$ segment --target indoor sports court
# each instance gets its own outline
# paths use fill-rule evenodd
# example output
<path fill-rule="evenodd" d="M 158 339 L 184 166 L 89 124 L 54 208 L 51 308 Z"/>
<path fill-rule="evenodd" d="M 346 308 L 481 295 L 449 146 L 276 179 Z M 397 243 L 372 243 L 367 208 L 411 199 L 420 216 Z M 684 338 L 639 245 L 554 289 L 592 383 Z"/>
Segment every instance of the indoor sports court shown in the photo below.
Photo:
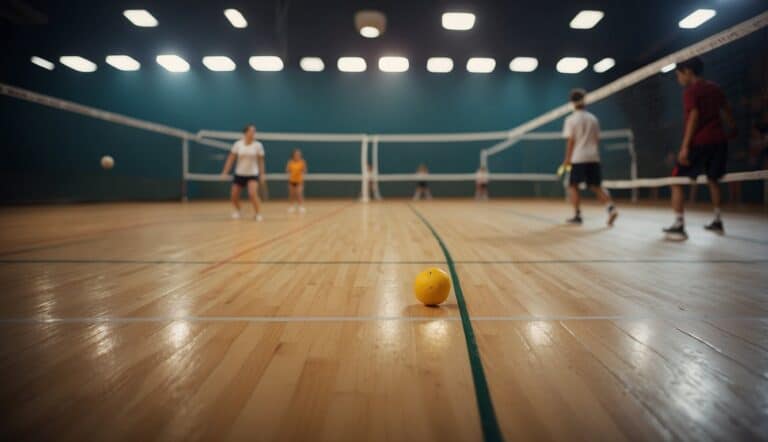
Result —
<path fill-rule="evenodd" d="M 11 440 L 511 441 L 516 440 L 768 440 L 768 9 L 763 1 L 546 1 L 530 4 L 489 1 L 350 2 L 346 1 L 131 2 L 19 0 L 0 5 L 0 34 L 7 43 L 0 62 L 0 295 L 0 439 Z"/>

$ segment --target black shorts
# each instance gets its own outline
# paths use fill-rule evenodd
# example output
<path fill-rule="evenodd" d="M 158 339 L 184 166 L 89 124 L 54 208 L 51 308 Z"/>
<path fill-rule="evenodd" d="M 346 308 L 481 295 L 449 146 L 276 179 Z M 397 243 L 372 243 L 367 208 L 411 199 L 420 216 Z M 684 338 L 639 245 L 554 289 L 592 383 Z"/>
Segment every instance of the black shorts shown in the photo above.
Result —
<path fill-rule="evenodd" d="M 723 177 L 726 173 L 727 159 L 728 154 L 727 143 L 692 146 L 689 151 L 688 165 L 683 165 L 678 162 L 672 172 L 672 176 L 681 177 L 688 177 L 695 180 L 702 173 L 706 175 L 709 180 L 716 181 Z"/>
<path fill-rule="evenodd" d="M 233 184 L 234 184 L 240 187 L 246 187 L 249 181 L 258 181 L 259 177 L 258 175 L 247 176 L 235 175 L 233 179 Z"/>
<path fill-rule="evenodd" d="M 303 183 L 299 182 L 291 182 L 289 181 L 290 188 L 291 187 L 297 187 L 301 185 Z"/>
<path fill-rule="evenodd" d="M 601 186 L 602 179 L 600 162 L 590 162 L 588 163 L 580 163 L 572 164 L 569 181 L 569 185 L 577 185 L 581 183 L 585 183 L 589 186 Z"/>
<path fill-rule="evenodd" d="M 417 187 L 422 188 L 426 188 L 428 187 L 428 183 L 425 181 L 421 181 L 417 182 Z"/>
<path fill-rule="evenodd" d="M 478 183 L 479 188 L 484 189 L 486 189 L 488 187 L 488 183 Z"/>

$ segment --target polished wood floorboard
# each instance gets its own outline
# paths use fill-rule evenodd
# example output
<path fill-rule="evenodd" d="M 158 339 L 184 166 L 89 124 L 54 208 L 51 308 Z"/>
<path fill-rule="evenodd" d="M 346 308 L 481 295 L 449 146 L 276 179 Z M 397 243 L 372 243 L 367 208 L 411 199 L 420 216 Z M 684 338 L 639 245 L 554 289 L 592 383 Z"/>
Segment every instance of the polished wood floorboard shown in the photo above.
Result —
<path fill-rule="evenodd" d="M 421 307 L 410 293 L 414 275 L 427 266 L 447 268 L 441 248 L 414 209 L 430 222 L 451 252 L 460 278 L 501 431 L 507 440 L 768 440 L 768 213 L 760 208 L 725 211 L 726 236 L 715 236 L 701 229 L 710 214 L 695 210 L 688 213 L 689 242 L 662 242 L 659 230 L 672 219 L 666 206 L 623 206 L 615 229 L 606 229 L 601 207 L 587 206 L 584 227 L 564 226 L 569 209 L 560 201 L 515 200 L 480 203 L 458 200 L 417 203 L 394 201 L 364 205 L 347 201 L 310 202 L 306 215 L 287 214 L 283 202 L 265 204 L 265 222 L 228 219 L 228 206 L 221 202 L 0 207 L 0 438 L 7 440 L 482 440 L 479 412 L 455 294 L 440 308 Z"/>

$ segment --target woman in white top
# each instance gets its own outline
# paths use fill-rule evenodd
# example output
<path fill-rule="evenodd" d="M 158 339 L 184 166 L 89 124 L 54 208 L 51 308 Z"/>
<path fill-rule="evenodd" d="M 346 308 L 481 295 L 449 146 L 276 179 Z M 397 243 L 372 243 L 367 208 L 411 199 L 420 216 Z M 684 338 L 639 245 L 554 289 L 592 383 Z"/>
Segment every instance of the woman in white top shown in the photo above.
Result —
<path fill-rule="evenodd" d="M 256 129 L 254 125 L 248 125 L 243 129 L 244 134 L 243 138 L 235 142 L 223 168 L 222 175 L 228 175 L 236 160 L 236 166 L 231 191 L 231 200 L 234 207 L 232 218 L 236 219 L 240 218 L 240 196 L 243 188 L 247 187 L 250 200 L 254 209 L 254 218 L 258 221 L 262 220 L 259 208 L 258 185 L 263 182 L 265 169 L 264 164 L 265 151 L 263 146 L 260 142 L 255 140 Z"/>

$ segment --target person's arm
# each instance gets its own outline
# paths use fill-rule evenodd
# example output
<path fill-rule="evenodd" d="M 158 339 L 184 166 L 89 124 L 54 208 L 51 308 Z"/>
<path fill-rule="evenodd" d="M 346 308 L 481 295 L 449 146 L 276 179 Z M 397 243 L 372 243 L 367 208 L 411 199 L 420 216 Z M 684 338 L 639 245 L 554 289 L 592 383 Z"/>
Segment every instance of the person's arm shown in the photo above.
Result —
<path fill-rule="evenodd" d="M 308 173 L 308 167 L 306 161 L 303 161 L 303 172 L 301 173 L 305 174 Z"/>
<path fill-rule="evenodd" d="M 258 165 L 260 173 L 259 176 L 259 182 L 264 183 L 266 179 L 266 171 L 265 166 L 264 155 L 262 154 L 263 155 L 258 155 Z"/>
<path fill-rule="evenodd" d="M 681 164 L 686 165 L 688 164 L 688 158 L 691 141 L 698 123 L 699 113 L 698 108 L 693 108 L 690 112 L 686 123 L 684 135 L 678 156 L 678 160 Z"/>
<path fill-rule="evenodd" d="M 571 163 L 573 153 L 575 144 L 575 140 L 574 137 L 570 137 L 567 139 L 566 146 L 565 156 L 564 158 L 563 165 L 566 166 L 570 165 Z"/>
<path fill-rule="evenodd" d="M 288 173 L 290 173 L 289 164 L 290 166 L 290 160 L 286 162 L 285 172 Z M 261 167 L 261 165 L 259 166 Z M 261 170 L 263 169 L 259 169 Z"/>
<path fill-rule="evenodd" d="M 236 159 L 236 154 L 232 152 L 230 152 L 225 162 L 221 175 L 228 175 Z"/>

